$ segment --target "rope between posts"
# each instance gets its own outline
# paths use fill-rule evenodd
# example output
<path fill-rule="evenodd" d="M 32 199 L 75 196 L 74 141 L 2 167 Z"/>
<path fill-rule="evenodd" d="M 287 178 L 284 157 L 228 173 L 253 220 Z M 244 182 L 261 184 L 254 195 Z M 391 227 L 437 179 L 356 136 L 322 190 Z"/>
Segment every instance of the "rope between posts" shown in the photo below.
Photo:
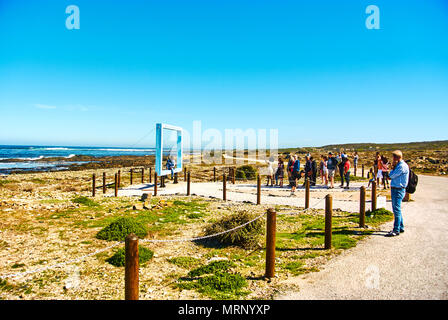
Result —
<path fill-rule="evenodd" d="M 325 196 L 324 198 L 319 199 L 314 205 L 304 209 L 294 212 L 278 212 L 277 215 L 293 215 L 301 213 L 306 212 L 312 209 L 315 209 L 316 206 L 325 200 Z"/>
<path fill-rule="evenodd" d="M 143 242 L 152 242 L 159 243 L 164 242 L 162 243 L 169 242 L 184 242 L 197 241 L 215 237 L 221 235 L 235 231 L 244 227 L 247 225 L 252 223 L 263 217 L 266 213 L 264 213 L 245 223 L 231 229 L 220 232 L 210 235 L 192 238 L 176 239 L 144 239 L 140 241 Z"/>
<path fill-rule="evenodd" d="M 86 255 L 77 258 L 47 266 L 36 269 L 18 273 L 1 276 L 0 275 L 0 279 L 14 278 L 27 276 L 27 275 L 36 273 L 78 262 L 95 255 L 108 250 L 117 246 L 123 243 L 123 241 L 119 241 L 109 246 L 95 251 Z M 263 217 L 267 213 L 264 213 L 245 223 L 231 229 L 220 232 L 210 235 L 200 237 L 179 239 L 144 239 L 139 241 L 143 243 L 148 242 L 157 243 L 180 242 L 184 242 L 197 241 L 215 237 L 221 235 L 235 231 L 244 227 L 251 223 L 252 223 Z"/>

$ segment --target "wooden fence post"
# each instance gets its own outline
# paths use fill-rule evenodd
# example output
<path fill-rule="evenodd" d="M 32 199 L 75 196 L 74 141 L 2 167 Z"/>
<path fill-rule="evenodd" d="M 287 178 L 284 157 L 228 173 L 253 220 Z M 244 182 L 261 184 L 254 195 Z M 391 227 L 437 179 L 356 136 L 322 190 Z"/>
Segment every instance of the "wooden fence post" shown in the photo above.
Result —
<path fill-rule="evenodd" d="M 119 181 L 118 175 L 119 174 L 115 173 L 114 182 L 114 194 L 116 198 L 118 195 L 118 183 L 119 185 L 118 181 Z"/>
<path fill-rule="evenodd" d="M 133 183 L 133 170 L 131 167 L 130 172 L 130 185 L 134 184 Z"/>
<path fill-rule="evenodd" d="M 121 186 L 121 170 L 118 170 L 118 188 L 122 187 Z"/>
<path fill-rule="evenodd" d="M 173 184 L 178 184 L 178 176 L 177 172 L 175 173 L 174 174 L 174 179 Z"/>
<path fill-rule="evenodd" d="M 232 171 L 232 184 L 235 184 L 235 169 L 233 166 Z"/>
<path fill-rule="evenodd" d="M 224 171 L 223 176 L 223 200 L 226 201 L 226 175 Z"/>
<path fill-rule="evenodd" d="M 305 185 L 305 209 L 308 209 L 310 204 L 310 182 L 308 178 L 306 178 Z"/>
<path fill-rule="evenodd" d="M 157 172 L 154 172 L 154 196 L 157 196 Z"/>
<path fill-rule="evenodd" d="M 362 164 L 362 178 L 364 178 L 364 164 Z"/>
<path fill-rule="evenodd" d="M 257 176 L 257 205 L 260 205 L 261 203 L 261 177 L 259 173 Z"/>
<path fill-rule="evenodd" d="M 366 191 L 364 186 L 361 186 L 360 191 L 360 212 L 359 223 L 359 227 L 364 228 L 365 228 L 365 201 L 366 195 L 365 191 Z"/>
<path fill-rule="evenodd" d="M 187 179 L 187 169 L 188 168 L 184 167 L 184 181 L 188 180 Z"/>
<path fill-rule="evenodd" d="M 141 184 L 145 183 L 144 182 L 144 168 L 142 168 L 141 171 Z"/>
<path fill-rule="evenodd" d="M 216 167 L 214 167 L 213 170 L 213 181 L 216 182 Z"/>
<path fill-rule="evenodd" d="M 266 236 L 266 261 L 265 278 L 273 278 L 275 275 L 275 254 L 276 232 L 276 213 L 273 208 L 269 208 L 267 212 Z"/>
<path fill-rule="evenodd" d="M 152 183 L 152 167 L 149 167 L 149 183 Z"/>
<path fill-rule="evenodd" d="M 107 193 L 106 192 L 106 172 L 103 172 L 103 187 L 102 185 L 103 194 Z"/>
<path fill-rule="evenodd" d="M 139 300 L 139 259 L 138 238 L 135 234 L 131 233 L 126 237 L 125 242 L 125 300 Z"/>
<path fill-rule="evenodd" d="M 372 212 L 376 210 L 377 206 L 377 185 L 376 181 L 373 181 L 372 184 L 371 202 L 371 210 Z"/>
<path fill-rule="evenodd" d="M 190 188 L 191 180 L 190 171 L 188 171 L 187 176 L 187 196 L 191 195 L 190 194 Z"/>
<path fill-rule="evenodd" d="M 96 174 L 93 174 L 92 177 L 92 197 L 95 197 L 96 187 Z"/>
<path fill-rule="evenodd" d="M 325 249 L 331 249 L 332 237 L 332 195 L 329 194 L 326 196 L 325 209 Z"/>

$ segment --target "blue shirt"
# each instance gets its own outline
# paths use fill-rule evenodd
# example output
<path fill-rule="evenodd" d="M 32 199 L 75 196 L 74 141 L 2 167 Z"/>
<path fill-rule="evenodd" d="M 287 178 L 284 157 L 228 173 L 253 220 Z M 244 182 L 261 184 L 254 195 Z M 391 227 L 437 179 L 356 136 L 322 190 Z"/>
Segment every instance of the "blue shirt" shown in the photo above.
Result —
<path fill-rule="evenodd" d="M 390 182 L 391 187 L 400 188 L 406 188 L 408 183 L 409 175 L 409 168 L 405 161 L 401 160 L 389 174 L 389 176 L 391 179 L 391 184 Z"/>
<path fill-rule="evenodd" d="M 330 170 L 334 170 L 336 167 L 337 163 L 337 159 L 333 157 L 330 157 L 327 162 L 327 168 Z"/>
<path fill-rule="evenodd" d="M 293 171 L 299 172 L 300 170 L 300 161 L 298 160 L 296 160 L 293 167 Z"/>

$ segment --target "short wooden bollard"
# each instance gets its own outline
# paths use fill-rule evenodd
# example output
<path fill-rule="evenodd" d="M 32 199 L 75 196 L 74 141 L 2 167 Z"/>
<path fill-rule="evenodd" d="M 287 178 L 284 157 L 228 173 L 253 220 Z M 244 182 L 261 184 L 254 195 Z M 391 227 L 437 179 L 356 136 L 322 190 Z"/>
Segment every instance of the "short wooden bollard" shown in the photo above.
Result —
<path fill-rule="evenodd" d="M 131 233 L 126 237 L 125 242 L 125 300 L 139 300 L 139 257 L 138 242 L 138 238 L 135 234 Z"/>
<path fill-rule="evenodd" d="M 325 241 L 324 248 L 327 249 L 331 249 L 332 237 L 332 195 L 328 194 L 326 197 L 325 208 Z"/>
<path fill-rule="evenodd" d="M 157 196 L 157 172 L 154 172 L 154 196 Z"/>
<path fill-rule="evenodd" d="M 362 164 L 362 178 L 364 178 L 364 164 Z"/>
<path fill-rule="evenodd" d="M 141 171 L 141 184 L 145 183 L 144 182 L 144 168 L 142 168 Z"/>
<path fill-rule="evenodd" d="M 355 165 L 354 168 L 354 175 L 356 178 L 357 174 L 357 165 Z"/>
<path fill-rule="evenodd" d="M 107 173 L 103 172 L 103 183 L 102 187 L 103 193 L 104 195 L 106 192 L 106 174 Z"/>
<path fill-rule="evenodd" d="M 187 196 L 191 195 L 190 194 L 190 189 L 191 179 L 190 172 L 188 172 L 187 175 Z"/>
<path fill-rule="evenodd" d="M 96 189 L 96 176 L 94 173 L 92 176 L 92 197 L 95 197 Z"/>
<path fill-rule="evenodd" d="M 258 173 L 257 178 L 257 205 L 260 205 L 261 203 L 261 177 Z"/>
<path fill-rule="evenodd" d="M 149 183 L 152 183 L 152 169 L 150 166 L 149 171 Z"/>
<path fill-rule="evenodd" d="M 235 170 L 236 172 L 235 168 L 232 168 L 232 184 L 235 184 Z"/>
<path fill-rule="evenodd" d="M 118 170 L 118 188 L 122 187 L 121 186 L 121 170 Z"/>
<path fill-rule="evenodd" d="M 187 169 L 185 166 L 184 171 L 184 181 L 188 180 L 187 179 Z"/>
<path fill-rule="evenodd" d="M 371 210 L 372 212 L 376 210 L 377 206 L 377 185 L 376 181 L 373 181 L 372 184 L 371 202 Z"/>
<path fill-rule="evenodd" d="M 310 182 L 308 178 L 307 178 L 305 182 L 305 209 L 308 209 L 310 204 Z"/>
<path fill-rule="evenodd" d="M 265 278 L 273 278 L 275 275 L 275 254 L 276 232 L 276 213 L 273 208 L 269 208 L 267 212 L 266 236 L 266 261 Z"/>
<path fill-rule="evenodd" d="M 133 183 L 133 169 L 130 169 L 130 185 L 134 184 Z"/>
<path fill-rule="evenodd" d="M 119 182 L 119 177 L 117 173 L 115 173 L 114 188 L 114 194 L 116 198 L 118 195 L 118 187 L 119 183 L 118 180 Z"/>
<path fill-rule="evenodd" d="M 160 177 L 160 186 L 162 189 L 165 185 L 164 184 L 164 176 L 160 176 L 159 179 Z"/>
<path fill-rule="evenodd" d="M 213 181 L 216 182 L 216 167 L 214 167 L 213 170 Z"/>
<path fill-rule="evenodd" d="M 359 223 L 359 227 L 364 228 L 365 228 L 365 207 L 366 191 L 364 186 L 361 186 L 360 191 L 360 212 Z"/>
<path fill-rule="evenodd" d="M 223 200 L 226 201 L 226 175 L 227 174 L 223 173 Z"/>
<path fill-rule="evenodd" d="M 175 173 L 174 174 L 174 179 L 173 184 L 178 184 L 178 176 L 177 172 Z"/>

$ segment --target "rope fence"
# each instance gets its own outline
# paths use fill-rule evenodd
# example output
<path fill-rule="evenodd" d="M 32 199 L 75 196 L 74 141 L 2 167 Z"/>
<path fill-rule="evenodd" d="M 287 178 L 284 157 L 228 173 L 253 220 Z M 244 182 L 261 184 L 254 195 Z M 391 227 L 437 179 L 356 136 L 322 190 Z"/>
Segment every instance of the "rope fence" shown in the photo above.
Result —
<path fill-rule="evenodd" d="M 309 206 L 309 201 L 310 179 L 305 179 L 305 208 L 297 211 L 285 212 L 276 213 L 272 208 L 250 220 L 234 228 L 209 235 L 188 238 L 172 239 L 141 239 L 140 243 L 163 243 L 186 242 L 194 242 L 214 238 L 240 229 L 262 218 L 267 214 L 266 226 L 267 230 L 266 235 L 266 266 L 265 277 L 272 278 L 275 273 L 275 253 L 276 215 L 295 215 L 307 212 L 312 209 L 316 209 L 325 200 L 325 234 L 324 249 L 331 249 L 331 234 L 332 202 L 332 196 L 329 194 L 322 198 L 317 200 L 313 205 Z M 138 238 L 132 234 L 127 236 L 125 241 L 126 261 L 125 269 L 126 273 L 125 280 L 125 293 L 126 299 L 138 300 Z M 0 276 L 0 279 L 22 278 L 30 275 L 48 270 L 53 269 L 80 262 L 88 258 L 109 250 L 122 244 L 124 241 L 118 241 L 108 246 L 76 258 L 31 270 L 15 273 Z M 220 176 L 223 184 L 223 200 L 226 200 L 226 182 L 229 181 L 235 185 L 235 181 L 257 181 L 257 205 L 261 203 L 261 175 L 257 175 L 254 179 L 235 178 L 235 168 L 221 167 L 221 171 L 222 175 L 217 175 L 216 167 L 213 167 L 211 182 L 219 182 Z M 113 184 L 107 184 L 105 172 L 102 176 L 103 185 L 98 187 L 103 189 L 103 194 L 108 186 L 114 185 L 115 192 L 115 196 L 118 196 L 118 189 L 121 183 L 121 171 L 120 170 L 115 175 Z M 365 187 L 361 187 L 360 192 L 360 227 L 365 227 Z M 191 178 L 204 179 L 204 176 L 193 175 L 185 169 L 183 178 L 187 185 L 187 195 L 190 195 L 190 188 Z M 129 169 L 131 185 L 133 183 L 133 173 L 140 173 L 141 183 L 145 182 L 145 168 L 133 168 Z M 372 190 L 372 210 L 376 209 L 376 183 L 373 183 Z M 92 174 L 92 196 L 95 197 L 96 185 L 96 175 Z M 157 195 L 157 184 L 158 186 L 157 174 L 154 169 L 154 195 Z M 151 184 L 152 173 L 152 169 L 150 166 L 148 178 Z M 160 177 L 160 187 L 164 186 L 165 177 Z M 175 180 L 177 183 L 177 174 Z"/>

